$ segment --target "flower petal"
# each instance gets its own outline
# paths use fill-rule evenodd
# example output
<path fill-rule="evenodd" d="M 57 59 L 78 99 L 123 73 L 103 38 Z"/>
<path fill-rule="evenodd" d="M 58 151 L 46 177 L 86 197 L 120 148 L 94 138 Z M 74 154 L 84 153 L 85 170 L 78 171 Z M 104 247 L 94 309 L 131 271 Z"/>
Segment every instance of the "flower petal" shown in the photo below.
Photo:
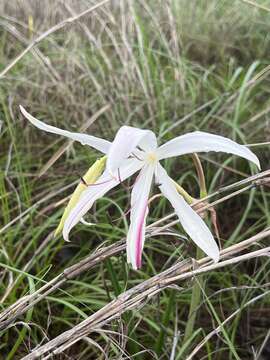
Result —
<path fill-rule="evenodd" d="M 171 140 L 159 147 L 157 151 L 160 160 L 165 158 L 192 153 L 201 152 L 206 152 L 210 151 L 230 153 L 244 158 L 256 164 L 260 170 L 260 164 L 259 160 L 255 154 L 245 146 L 237 143 L 227 138 L 217 135 L 199 131 L 195 131 L 175 138 Z"/>
<path fill-rule="evenodd" d="M 85 183 L 81 182 L 78 184 L 69 201 L 65 209 L 58 226 L 54 234 L 56 236 L 62 232 L 65 222 L 69 215 L 72 209 L 75 207 L 79 200 L 81 195 L 86 188 L 87 188 L 87 184 L 93 184 L 96 182 L 103 172 L 105 167 L 106 161 L 106 156 L 104 156 L 100 159 L 96 160 L 94 164 L 91 166 L 83 177 L 83 179 Z"/>
<path fill-rule="evenodd" d="M 63 236 L 66 241 L 68 241 L 69 233 L 71 230 L 81 219 L 92 206 L 95 201 L 103 196 L 107 192 L 111 189 L 118 185 L 120 182 L 116 177 L 112 177 L 106 169 L 102 176 L 98 179 L 96 183 L 91 186 L 91 185 L 82 193 L 78 202 L 74 208 L 70 212 L 64 224 L 63 231 Z M 120 168 L 121 181 L 123 181 L 134 174 L 136 172 L 142 167 L 142 162 L 136 159 L 127 159 Z"/>
<path fill-rule="evenodd" d="M 157 145 L 156 135 L 150 130 L 144 130 L 132 127 L 126 126 L 122 126 L 118 131 L 108 153 L 107 167 L 110 172 L 114 172 L 118 168 L 119 168 L 123 160 L 128 158 L 138 145 L 145 151 L 150 151 L 156 149 Z"/>
<path fill-rule="evenodd" d="M 109 141 L 93 136 L 87 134 L 79 133 L 72 132 L 64 130 L 58 128 L 47 124 L 39 120 L 34 117 L 29 113 L 20 105 L 20 109 L 22 113 L 32 124 L 38 128 L 47 132 L 57 134 L 71 139 L 79 142 L 83 145 L 87 145 L 92 147 L 102 152 L 103 153 L 107 153 L 109 150 L 111 144 Z"/>
<path fill-rule="evenodd" d="M 199 247 L 210 257 L 216 262 L 219 260 L 219 250 L 217 245 L 210 231 L 204 222 L 201 218 L 186 202 L 183 198 L 177 191 L 172 179 L 168 175 L 163 167 L 159 163 L 158 165 L 156 175 L 158 184 L 159 182 L 159 187 L 164 196 L 169 200 L 179 218 L 180 222 L 184 229 L 191 238 L 196 244 Z"/>
<path fill-rule="evenodd" d="M 152 182 L 155 167 L 152 165 L 148 165 L 142 169 L 134 186 L 132 191 L 131 198 L 130 226 L 127 237 L 127 256 L 128 262 L 132 264 L 133 269 L 141 268 L 141 260 L 145 237 L 145 229 L 146 219 L 148 212 L 148 200 Z"/>

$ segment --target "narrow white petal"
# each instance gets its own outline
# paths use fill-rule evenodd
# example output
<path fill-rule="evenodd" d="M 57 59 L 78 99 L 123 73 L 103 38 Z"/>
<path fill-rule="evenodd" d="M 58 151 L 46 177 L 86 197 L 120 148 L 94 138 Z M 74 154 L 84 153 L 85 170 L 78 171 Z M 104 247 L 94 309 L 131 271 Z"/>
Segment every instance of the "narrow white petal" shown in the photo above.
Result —
<path fill-rule="evenodd" d="M 20 105 L 20 109 L 22 113 L 32 124 L 38 128 L 47 132 L 60 135 L 71 139 L 79 142 L 83 145 L 87 145 L 92 147 L 98 150 L 103 153 L 108 153 L 111 144 L 109 141 L 93 136 L 87 134 L 79 133 L 72 132 L 64 130 L 58 128 L 47 124 L 39 120 L 34 117 L 29 113 Z"/>
<path fill-rule="evenodd" d="M 118 185 L 120 182 L 115 175 L 113 178 L 106 169 L 103 174 L 97 181 L 95 184 L 89 186 L 81 195 L 79 200 L 77 204 L 71 211 L 68 217 L 65 222 L 63 230 L 63 236 L 66 241 L 68 241 L 69 234 L 71 230 L 82 218 L 92 206 L 95 201 L 100 198 L 111 189 Z M 136 172 L 142 167 L 142 162 L 135 159 L 126 160 L 120 168 L 121 181 L 123 181 L 134 174 Z"/>
<path fill-rule="evenodd" d="M 179 218 L 180 222 L 184 229 L 191 238 L 196 244 L 199 247 L 210 257 L 216 262 L 219 260 L 219 250 L 217 245 L 209 229 L 199 215 L 190 207 L 179 193 L 178 193 L 172 180 L 168 175 L 163 167 L 159 163 L 158 165 L 156 175 L 157 181 L 160 185 L 159 187 L 164 196 L 169 200 Z"/>
<path fill-rule="evenodd" d="M 152 182 L 155 167 L 152 165 L 148 165 L 143 168 L 139 174 L 132 191 L 131 198 L 130 226 L 127 237 L 127 258 L 129 263 L 131 263 L 133 268 L 136 269 L 141 267 L 141 260 L 142 254 L 145 238 L 145 231 L 146 219 L 148 212 L 148 200 Z"/>
<path fill-rule="evenodd" d="M 195 131 L 175 138 L 171 140 L 159 147 L 157 151 L 160 160 L 166 158 L 192 153 L 213 151 L 218 152 L 223 152 L 233 154 L 244 158 L 256 164 L 260 169 L 260 164 L 259 160 L 255 154 L 245 146 L 237 143 L 227 138 L 217 135 L 199 131 Z"/>
<path fill-rule="evenodd" d="M 136 148 L 139 145 L 143 150 L 148 151 L 154 150 L 157 146 L 157 142 L 155 134 L 149 130 L 144 130 L 132 127 L 126 126 L 122 126 L 118 131 L 108 153 L 107 165 L 108 171 L 112 172 L 119 168 L 123 160 L 128 158 Z"/>

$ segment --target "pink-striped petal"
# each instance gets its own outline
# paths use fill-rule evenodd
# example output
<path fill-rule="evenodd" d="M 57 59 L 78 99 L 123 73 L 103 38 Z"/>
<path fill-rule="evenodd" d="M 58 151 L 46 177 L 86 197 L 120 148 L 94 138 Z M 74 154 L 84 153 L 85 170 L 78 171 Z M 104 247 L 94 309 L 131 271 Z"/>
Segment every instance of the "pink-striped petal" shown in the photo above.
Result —
<path fill-rule="evenodd" d="M 184 229 L 191 238 L 196 244 L 199 247 L 210 257 L 216 262 L 219 260 L 219 250 L 217 245 L 210 231 L 202 219 L 186 202 L 182 196 L 178 193 L 174 184 L 172 180 L 168 175 L 164 168 L 159 164 L 158 164 L 156 173 L 157 183 L 160 184 L 159 187 L 164 196 L 169 200 L 179 218 L 180 222 Z"/>
<path fill-rule="evenodd" d="M 101 177 L 97 181 L 95 184 L 91 185 L 82 193 L 80 198 L 77 204 L 71 211 L 68 217 L 65 222 L 63 230 L 63 236 L 66 241 L 69 241 L 69 234 L 71 230 L 83 217 L 90 209 L 95 201 L 100 198 L 104 196 L 108 191 L 118 185 L 120 182 L 116 175 L 112 176 L 106 169 Z M 121 181 L 123 181 L 134 174 L 136 172 L 142 167 L 142 162 L 138 160 L 134 159 L 125 160 L 119 170 L 119 172 L 121 175 Z"/>
<path fill-rule="evenodd" d="M 57 134 L 71 139 L 79 142 L 83 145 L 87 145 L 92 147 L 103 153 L 107 154 L 111 145 L 111 143 L 107 140 L 86 134 L 81 133 L 77 133 L 64 130 L 58 128 L 47 124 L 39 120 L 34 117 L 29 113 L 20 105 L 20 110 L 25 117 L 35 126 L 40 129 L 50 133 Z"/>
<path fill-rule="evenodd" d="M 108 153 L 107 167 L 110 172 L 114 172 L 118 168 L 120 167 L 123 160 L 128 158 L 136 148 L 138 146 L 145 151 L 151 151 L 157 148 L 157 142 L 155 134 L 149 130 L 144 130 L 132 127 L 126 126 L 122 126 L 118 131 Z"/>
<path fill-rule="evenodd" d="M 130 226 L 127 237 L 127 258 L 128 262 L 132 264 L 133 269 L 137 269 L 141 267 L 142 252 L 143 250 L 145 238 L 145 231 L 146 219 L 148 212 L 148 200 L 152 182 L 155 167 L 152 165 L 146 165 L 141 171 L 135 184 L 132 191 L 131 198 Z"/>

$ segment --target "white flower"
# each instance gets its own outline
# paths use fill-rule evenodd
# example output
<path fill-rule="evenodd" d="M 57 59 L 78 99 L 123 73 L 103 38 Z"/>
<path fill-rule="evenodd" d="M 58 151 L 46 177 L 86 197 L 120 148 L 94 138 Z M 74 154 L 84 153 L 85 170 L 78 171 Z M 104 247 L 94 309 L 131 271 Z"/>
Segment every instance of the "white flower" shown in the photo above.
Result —
<path fill-rule="evenodd" d="M 145 228 L 148 211 L 148 201 L 151 188 L 154 178 L 162 193 L 169 201 L 177 214 L 184 229 L 194 242 L 209 256 L 216 262 L 219 260 L 219 249 L 210 231 L 202 219 L 187 203 L 177 191 L 174 183 L 160 163 L 162 159 L 186 154 L 211 151 L 228 153 L 240 156 L 254 163 L 260 168 L 258 157 L 246 147 L 224 137 L 204 132 L 197 131 L 177 137 L 158 147 L 156 135 L 151 130 L 144 130 L 123 125 L 118 131 L 113 142 L 85 134 L 73 133 L 47 125 L 31 116 L 24 108 L 20 107 L 22 113 L 32 124 L 41 129 L 49 132 L 65 136 L 95 148 L 107 155 L 107 162 L 105 170 L 94 186 L 89 186 L 82 194 L 77 204 L 71 211 L 64 224 L 63 233 L 64 239 L 68 240 L 69 232 L 83 217 L 92 206 L 95 201 L 100 198 L 111 189 L 140 170 L 139 174 L 131 193 L 130 227 L 127 236 L 127 255 L 128 261 L 134 269 L 141 268 L 141 260 L 145 237 Z"/>

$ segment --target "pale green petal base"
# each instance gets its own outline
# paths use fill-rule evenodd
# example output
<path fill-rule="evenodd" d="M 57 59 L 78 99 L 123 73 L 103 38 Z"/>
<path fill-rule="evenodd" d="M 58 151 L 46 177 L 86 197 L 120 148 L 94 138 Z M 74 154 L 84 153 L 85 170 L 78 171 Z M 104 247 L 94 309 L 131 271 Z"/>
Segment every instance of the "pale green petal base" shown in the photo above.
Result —
<path fill-rule="evenodd" d="M 56 230 L 55 231 L 54 236 L 56 236 L 60 234 L 63 229 L 65 221 L 73 208 L 76 206 L 83 191 L 87 188 L 87 184 L 94 184 L 98 179 L 101 175 L 105 168 L 107 156 L 105 156 L 100 159 L 97 160 L 89 169 L 83 177 L 84 180 L 86 184 L 85 185 L 82 181 L 78 184 L 69 201 L 68 204 L 65 209 L 59 224 Z"/>

